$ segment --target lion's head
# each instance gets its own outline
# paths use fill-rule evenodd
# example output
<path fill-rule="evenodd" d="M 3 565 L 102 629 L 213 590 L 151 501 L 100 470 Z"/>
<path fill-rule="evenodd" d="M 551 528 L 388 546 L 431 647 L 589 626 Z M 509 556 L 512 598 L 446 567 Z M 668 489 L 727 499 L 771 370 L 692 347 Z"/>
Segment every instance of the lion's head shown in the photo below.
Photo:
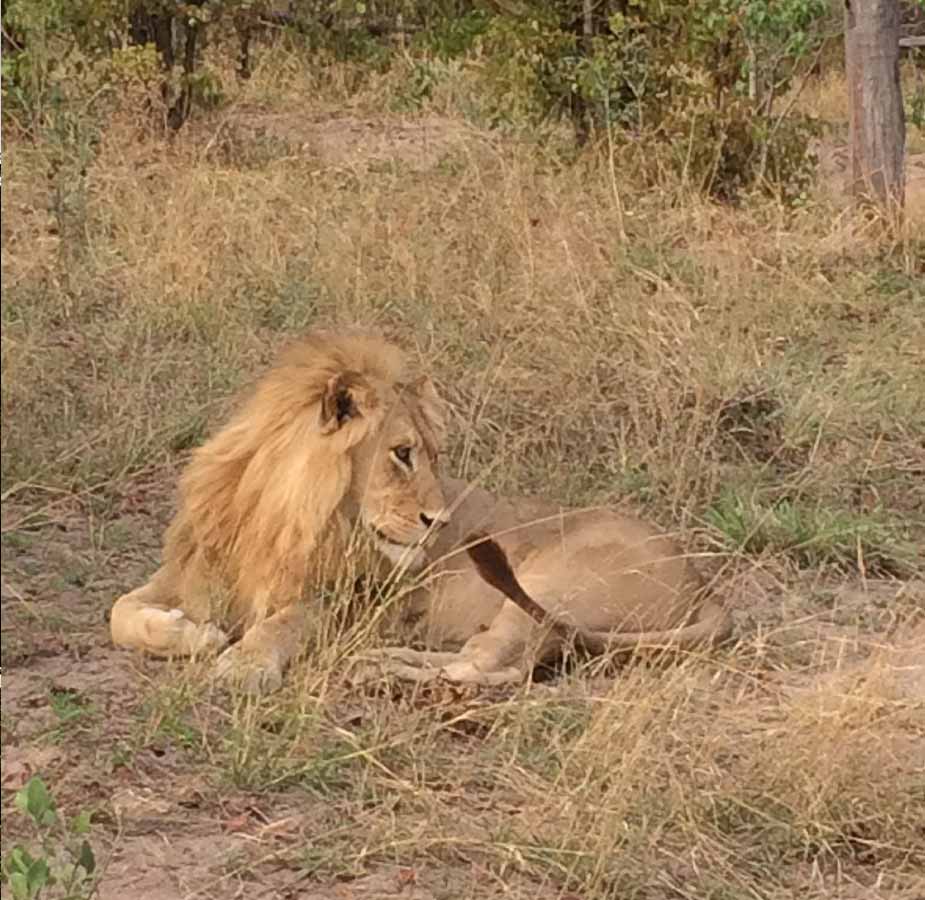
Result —
<path fill-rule="evenodd" d="M 394 388 L 379 428 L 371 429 L 352 450 L 352 479 L 341 508 L 349 520 L 369 531 L 377 548 L 392 562 L 415 568 L 425 561 L 423 547 L 434 531 L 448 521 L 449 516 L 437 474 L 438 457 L 442 446 L 444 431 L 440 400 L 429 380 L 421 379 L 408 385 L 400 385 Z"/>
<path fill-rule="evenodd" d="M 342 553 L 346 532 L 355 527 L 367 532 L 378 550 L 393 562 L 415 568 L 424 562 L 423 548 L 434 530 L 449 519 L 437 475 L 437 460 L 444 437 L 443 407 L 431 383 L 425 379 L 405 381 L 401 353 L 392 345 L 373 337 L 315 332 L 288 350 L 260 381 L 237 415 L 195 454 L 181 480 L 181 509 L 168 537 L 168 554 L 182 566 L 196 557 L 224 570 L 243 599 L 270 592 L 290 595 L 301 589 L 323 560 Z"/>

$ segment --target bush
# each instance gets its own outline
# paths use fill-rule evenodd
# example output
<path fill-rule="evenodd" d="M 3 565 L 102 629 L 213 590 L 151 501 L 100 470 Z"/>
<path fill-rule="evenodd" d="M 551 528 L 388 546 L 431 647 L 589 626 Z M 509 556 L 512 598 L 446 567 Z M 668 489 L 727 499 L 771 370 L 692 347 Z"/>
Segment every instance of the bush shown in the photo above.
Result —
<path fill-rule="evenodd" d="M 791 197 L 805 185 L 812 164 L 806 153 L 813 130 L 809 121 L 777 112 L 777 102 L 802 67 L 808 67 L 810 54 L 822 45 L 828 6 L 823 0 L 699 0 L 695 3 L 636 0 L 609 14 L 612 4 L 598 4 L 592 22 L 582 21 L 582 5 L 568 0 L 553 0 L 527 14 L 498 16 L 490 23 L 481 41 L 489 99 L 489 120 L 496 124 L 535 124 L 554 116 L 569 115 L 582 139 L 598 128 L 611 129 L 619 141 L 654 140 L 660 150 L 650 157 L 650 176 L 667 168 L 693 186 L 729 200 L 749 185 L 769 183 Z"/>

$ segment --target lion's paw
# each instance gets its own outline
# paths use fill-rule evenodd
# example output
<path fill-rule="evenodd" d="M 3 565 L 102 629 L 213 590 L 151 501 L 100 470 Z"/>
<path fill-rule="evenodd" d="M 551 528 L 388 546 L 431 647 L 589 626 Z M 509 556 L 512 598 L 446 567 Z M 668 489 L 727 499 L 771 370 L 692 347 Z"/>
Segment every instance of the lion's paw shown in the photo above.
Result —
<path fill-rule="evenodd" d="M 228 645 L 228 634 L 210 622 L 199 624 L 187 617 L 180 608 L 164 609 L 147 607 L 141 609 L 132 623 L 133 627 L 130 638 L 116 642 L 129 646 L 150 647 L 164 655 L 193 656 L 218 652 Z"/>
<path fill-rule="evenodd" d="M 517 668 L 512 666 L 503 668 L 483 670 L 477 667 L 472 660 L 460 659 L 443 667 L 440 672 L 442 678 L 452 683 L 493 687 L 521 683 L 524 679 L 524 674 Z"/>
<path fill-rule="evenodd" d="M 281 687 L 283 678 L 282 667 L 275 657 L 261 654 L 242 648 L 241 644 L 235 644 L 224 651 L 219 657 L 216 663 L 215 674 L 217 678 L 252 695 L 259 695 L 273 693 Z"/>
<path fill-rule="evenodd" d="M 229 638 L 226 632 L 211 623 L 195 625 L 187 620 L 184 636 L 184 642 L 192 656 L 208 653 L 219 652 L 228 645 Z"/>

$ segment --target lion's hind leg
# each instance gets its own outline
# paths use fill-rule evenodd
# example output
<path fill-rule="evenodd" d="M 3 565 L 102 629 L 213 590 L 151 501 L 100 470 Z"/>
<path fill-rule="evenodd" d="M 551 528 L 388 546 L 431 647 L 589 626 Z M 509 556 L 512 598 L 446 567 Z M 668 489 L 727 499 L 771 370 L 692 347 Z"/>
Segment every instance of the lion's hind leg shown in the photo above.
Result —
<path fill-rule="evenodd" d="M 354 676 L 359 683 L 374 680 L 383 675 L 391 675 L 405 680 L 422 683 L 444 680 L 462 684 L 473 684 L 488 687 L 520 683 L 525 679 L 525 673 L 518 666 L 498 664 L 495 660 L 463 647 L 459 652 L 423 651 L 395 647 L 361 654 L 356 660 L 359 665 L 359 676 Z"/>
<path fill-rule="evenodd" d="M 536 659 L 545 658 L 555 635 L 547 635 L 526 613 L 507 600 L 489 628 L 474 635 L 457 652 L 421 651 L 405 648 L 387 648 L 365 654 L 361 659 L 374 663 L 382 673 L 413 681 L 424 682 L 439 680 L 492 687 L 523 682 Z"/>
<path fill-rule="evenodd" d="M 159 657 L 190 656 L 221 649 L 228 643 L 228 637 L 224 631 L 209 622 L 199 624 L 187 617 L 185 613 L 174 605 L 176 599 L 165 592 L 162 585 L 163 574 L 159 571 L 147 584 L 120 597 L 111 609 L 110 628 L 113 642 L 116 646 L 138 649 Z"/>
<path fill-rule="evenodd" d="M 457 651 L 441 651 L 419 650 L 399 646 L 371 649 L 359 654 L 354 660 L 356 667 L 353 674 L 354 680 L 359 683 L 377 679 L 383 675 L 392 675 L 406 680 L 426 683 L 440 678 L 443 666 L 458 662 L 461 658 Z"/>

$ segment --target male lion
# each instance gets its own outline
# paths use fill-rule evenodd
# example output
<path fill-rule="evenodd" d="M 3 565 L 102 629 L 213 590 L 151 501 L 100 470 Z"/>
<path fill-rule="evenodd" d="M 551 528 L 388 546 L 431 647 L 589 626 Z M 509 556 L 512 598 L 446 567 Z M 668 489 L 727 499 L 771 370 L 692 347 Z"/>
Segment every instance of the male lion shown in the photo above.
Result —
<path fill-rule="evenodd" d="M 557 655 L 572 632 L 594 649 L 631 649 L 641 644 L 686 648 L 724 639 L 731 629 L 727 612 L 705 596 L 699 578 L 677 545 L 645 524 L 607 509 L 564 511 L 552 503 L 496 497 L 481 488 L 438 474 L 438 454 L 445 435 L 441 403 L 429 380 L 406 381 L 398 349 L 376 337 L 315 332 L 289 350 L 263 378 L 238 413 L 194 455 L 181 479 L 179 509 L 167 532 L 162 565 L 147 584 L 117 599 L 111 614 L 113 642 L 166 657 L 224 648 L 231 637 L 241 637 L 219 656 L 218 673 L 240 680 L 249 691 L 279 687 L 285 667 L 303 646 L 312 613 L 312 594 L 336 580 L 352 533 L 366 534 L 383 562 L 433 574 L 411 596 L 399 618 L 409 638 L 431 650 L 392 649 L 380 652 L 384 666 L 419 681 L 434 677 L 494 685 L 523 678 L 530 663 Z M 504 595 L 513 596 L 504 579 L 483 578 L 465 549 L 475 531 L 492 537 L 496 557 L 516 571 L 516 591 L 528 593 L 561 628 L 546 628 Z"/>

